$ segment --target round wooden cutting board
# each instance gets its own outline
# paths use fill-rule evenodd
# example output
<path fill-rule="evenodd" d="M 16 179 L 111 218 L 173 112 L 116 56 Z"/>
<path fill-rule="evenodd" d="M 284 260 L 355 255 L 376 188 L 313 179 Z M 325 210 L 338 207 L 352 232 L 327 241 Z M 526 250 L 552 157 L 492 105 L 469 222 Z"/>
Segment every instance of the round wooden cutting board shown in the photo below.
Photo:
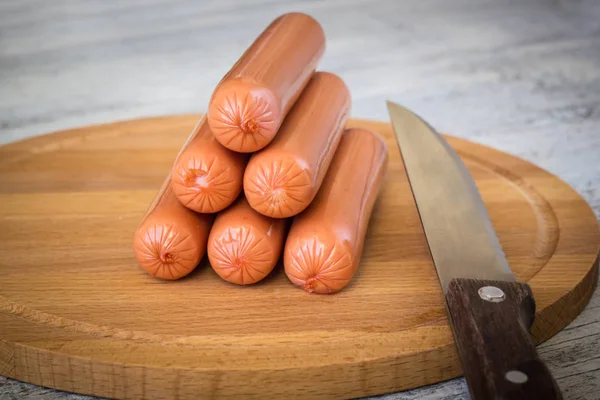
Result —
<path fill-rule="evenodd" d="M 349 124 L 376 130 L 388 140 L 390 154 L 388 174 L 372 218 L 361 264 L 352 284 L 336 295 L 310 295 L 292 286 L 279 266 L 265 281 L 250 287 L 235 286 L 220 280 L 205 261 L 187 279 L 171 282 L 152 279 L 137 266 L 131 248 L 133 232 L 172 165 L 173 159 L 199 117 L 190 115 L 128 121 L 71 130 L 0 147 L 0 375 L 68 391 L 117 398 L 250 398 L 291 396 L 301 398 L 357 397 L 407 389 L 456 377 L 462 373 L 445 313 L 443 297 L 391 129 L 389 124 L 354 120 Z M 532 332 L 537 342 L 548 339 L 578 315 L 590 298 L 597 278 L 600 236 L 595 216 L 581 197 L 560 179 L 514 156 L 449 136 L 450 143 L 460 154 L 476 181 L 511 266 L 520 280 L 530 282 L 537 302 L 537 313 Z"/>

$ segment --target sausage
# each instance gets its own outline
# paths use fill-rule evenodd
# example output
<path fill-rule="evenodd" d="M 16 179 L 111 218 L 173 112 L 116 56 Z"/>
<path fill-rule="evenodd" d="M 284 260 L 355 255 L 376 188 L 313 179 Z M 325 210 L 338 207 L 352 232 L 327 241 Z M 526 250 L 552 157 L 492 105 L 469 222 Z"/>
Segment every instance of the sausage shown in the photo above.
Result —
<path fill-rule="evenodd" d="M 382 183 L 387 163 L 387 148 L 384 142 L 378 135 L 363 129 L 350 129 L 345 131 L 333 161 L 319 192 L 309 207 L 294 219 L 285 245 L 284 256 L 284 270 L 291 282 L 309 292 L 324 293 L 334 293 L 345 287 L 351 280 L 359 263 L 369 220 L 376 197 Z"/>
<path fill-rule="evenodd" d="M 242 190 L 243 174 L 248 159 L 247 155 L 234 152 L 224 147 L 216 141 L 205 118 L 203 118 L 194 129 L 187 142 L 182 149 L 173 166 L 172 179 L 173 190 L 179 201 L 187 207 L 197 212 L 204 213 L 215 213 L 227 207 L 234 202 Z"/>
<path fill-rule="evenodd" d="M 164 279 L 171 280 L 182 278 L 196 268 L 206 251 L 207 240 L 213 219 L 213 215 L 205 214 L 198 214 L 182 205 L 171 189 L 171 177 L 168 176 L 135 233 L 133 245 L 135 256 L 140 266 L 153 276 Z"/>
<path fill-rule="evenodd" d="M 208 120 L 215 137 L 226 147 L 237 152 L 254 152 L 266 146 L 276 134 L 284 118 L 308 82 L 325 50 L 325 35 L 318 22 L 308 15 L 300 13 L 289 13 L 281 16 L 272 22 L 246 51 L 220 82 L 212 95 L 208 110 Z"/>
<path fill-rule="evenodd" d="M 267 216 L 278 218 L 290 217 L 299 213 L 309 205 L 319 189 L 337 148 L 345 125 L 347 121 L 350 105 L 350 92 L 342 80 L 334 74 L 323 72 L 316 72 L 303 93 L 285 120 L 278 134 L 268 147 L 252 156 L 248 164 L 244 177 L 244 192 L 250 204 L 254 209 Z"/>
<path fill-rule="evenodd" d="M 253 210 L 248 204 L 244 196 L 240 197 L 232 206 L 218 214 L 209 236 L 208 245 L 208 258 L 212 267 L 222 279 L 236 284 L 245 285 L 256 283 L 266 277 L 273 269 L 281 255 L 287 228 L 287 221 L 282 219 L 273 219 L 262 215 Z"/>

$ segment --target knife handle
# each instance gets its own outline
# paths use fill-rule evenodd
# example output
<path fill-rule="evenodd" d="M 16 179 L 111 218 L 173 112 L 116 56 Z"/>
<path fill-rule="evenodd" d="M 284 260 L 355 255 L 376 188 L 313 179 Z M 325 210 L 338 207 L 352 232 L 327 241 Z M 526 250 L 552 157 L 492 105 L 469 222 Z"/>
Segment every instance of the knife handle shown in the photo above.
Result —
<path fill-rule="evenodd" d="M 455 279 L 450 282 L 446 295 L 446 300 L 456 345 L 471 395 L 474 400 L 503 399 L 563 399 L 560 391 L 549 370 L 540 359 L 528 330 L 535 316 L 535 302 L 529 285 L 525 283 L 463 279 Z"/>

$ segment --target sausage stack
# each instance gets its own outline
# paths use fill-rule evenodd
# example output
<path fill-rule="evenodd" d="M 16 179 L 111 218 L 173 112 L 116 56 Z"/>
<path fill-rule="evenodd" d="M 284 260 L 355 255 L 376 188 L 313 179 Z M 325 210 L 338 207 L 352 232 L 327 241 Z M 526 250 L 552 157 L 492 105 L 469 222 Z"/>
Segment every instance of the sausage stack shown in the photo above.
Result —
<path fill-rule="evenodd" d="M 159 278 L 175 280 L 188 275 L 206 254 L 213 269 L 223 280 L 242 285 L 255 283 L 268 276 L 282 256 L 285 272 L 292 283 L 309 292 L 334 293 L 345 287 L 351 280 L 358 266 L 369 220 L 387 166 L 387 147 L 376 133 L 361 129 L 345 129 L 351 104 L 350 93 L 342 79 L 332 73 L 315 71 L 325 49 L 325 36 L 319 23 L 310 16 L 300 13 L 288 13 L 274 20 L 247 50 L 218 84 L 211 98 L 207 114 L 198 123 L 176 158 L 173 168 L 140 224 L 134 236 L 134 251 L 139 264 L 150 274 Z"/>

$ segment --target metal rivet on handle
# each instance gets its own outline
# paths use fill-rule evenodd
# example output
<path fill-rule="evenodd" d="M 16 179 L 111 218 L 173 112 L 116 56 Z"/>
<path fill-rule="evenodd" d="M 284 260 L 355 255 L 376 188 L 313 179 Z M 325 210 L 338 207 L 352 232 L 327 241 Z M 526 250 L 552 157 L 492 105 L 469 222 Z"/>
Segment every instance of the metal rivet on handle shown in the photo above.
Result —
<path fill-rule="evenodd" d="M 508 371 L 505 375 L 505 379 L 509 381 L 510 382 L 517 384 L 523 384 L 527 382 L 528 380 L 528 376 L 524 373 L 520 371 L 516 370 L 510 370 L 512 371 Z"/>
<path fill-rule="evenodd" d="M 505 299 L 505 294 L 500 288 L 493 286 L 484 286 L 479 289 L 478 292 L 479 295 L 483 300 L 496 303 L 501 302 Z"/>

